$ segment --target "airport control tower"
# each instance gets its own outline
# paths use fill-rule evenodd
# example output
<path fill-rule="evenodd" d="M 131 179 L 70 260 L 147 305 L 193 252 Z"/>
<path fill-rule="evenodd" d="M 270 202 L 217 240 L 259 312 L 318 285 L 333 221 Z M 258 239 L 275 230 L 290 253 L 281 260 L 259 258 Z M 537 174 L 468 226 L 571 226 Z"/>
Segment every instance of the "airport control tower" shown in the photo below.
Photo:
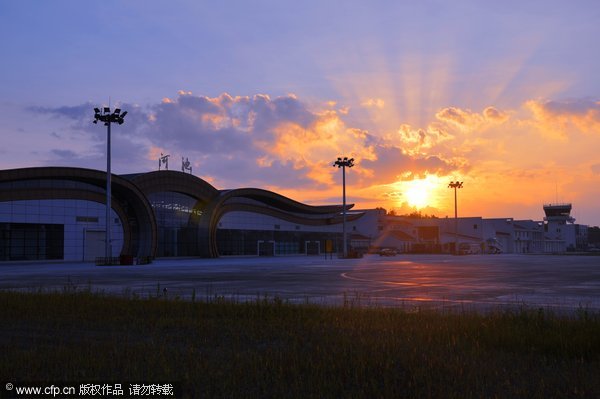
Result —
<path fill-rule="evenodd" d="M 559 204 L 544 204 L 543 208 L 546 216 L 545 216 L 544 220 L 550 223 L 562 225 L 575 223 L 575 220 L 570 214 L 572 207 L 572 203 L 561 203 Z"/>
<path fill-rule="evenodd" d="M 560 252 L 564 251 L 568 248 L 575 248 L 576 244 L 576 226 L 574 225 L 575 219 L 570 214 L 572 207 L 572 203 L 558 203 L 556 204 L 544 204 L 543 208 L 546 216 L 544 218 L 545 223 L 546 245 L 553 243 L 553 248 L 551 252 Z"/>

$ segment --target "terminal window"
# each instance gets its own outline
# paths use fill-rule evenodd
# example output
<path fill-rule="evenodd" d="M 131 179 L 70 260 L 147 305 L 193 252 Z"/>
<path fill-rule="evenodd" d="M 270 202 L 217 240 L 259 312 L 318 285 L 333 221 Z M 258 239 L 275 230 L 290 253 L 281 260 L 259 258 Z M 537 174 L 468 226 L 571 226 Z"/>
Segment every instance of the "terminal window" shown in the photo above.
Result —
<path fill-rule="evenodd" d="M 64 225 L 60 224 L 11 223 L 0 223 L 0 230 L 0 260 L 31 260 L 60 259 L 64 259 Z"/>

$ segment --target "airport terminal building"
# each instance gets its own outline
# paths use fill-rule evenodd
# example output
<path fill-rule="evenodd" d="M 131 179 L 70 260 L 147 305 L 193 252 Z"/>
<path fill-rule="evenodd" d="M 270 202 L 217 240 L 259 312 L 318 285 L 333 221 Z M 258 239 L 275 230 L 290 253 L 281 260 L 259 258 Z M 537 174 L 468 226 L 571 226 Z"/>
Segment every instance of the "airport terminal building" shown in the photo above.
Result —
<path fill-rule="evenodd" d="M 219 190 L 200 178 L 183 172 L 165 170 L 127 175 L 112 175 L 110 230 L 112 256 L 153 257 L 173 257 L 182 256 L 215 257 L 222 255 L 260 255 L 319 254 L 328 251 L 337 252 L 342 246 L 342 205 L 314 206 L 304 204 L 270 191 L 253 188 Z M 0 171 L 0 261 L 53 259 L 71 261 L 91 261 L 105 255 L 106 219 L 106 173 L 98 170 L 67 167 L 36 167 Z M 360 219 L 364 213 L 354 212 L 346 216 L 349 222 Z"/>
<path fill-rule="evenodd" d="M 312 255 L 341 252 L 343 246 L 342 205 L 316 206 L 307 205 L 270 191 L 254 188 L 219 190 L 197 176 L 177 171 L 164 170 L 128 175 L 111 175 L 110 253 L 112 257 L 126 256 L 130 258 L 247 256 Z M 104 171 L 67 167 L 37 167 L 0 171 L 0 261 L 35 260 L 94 261 L 105 256 L 106 234 L 106 175 Z M 414 218 L 389 214 L 381 208 L 347 212 L 348 248 L 359 253 L 374 252 L 387 248 L 409 253 L 559 253 L 587 250 L 588 226 L 575 224 L 570 214 L 572 204 L 546 204 L 544 221 L 516 220 L 510 218 L 488 219 L 479 217 L 445 218 Z"/>

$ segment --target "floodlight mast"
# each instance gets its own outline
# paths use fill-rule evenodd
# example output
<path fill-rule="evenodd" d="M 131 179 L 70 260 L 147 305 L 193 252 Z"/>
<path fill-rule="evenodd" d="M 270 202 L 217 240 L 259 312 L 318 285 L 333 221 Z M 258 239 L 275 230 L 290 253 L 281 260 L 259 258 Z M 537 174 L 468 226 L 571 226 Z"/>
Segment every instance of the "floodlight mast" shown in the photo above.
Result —
<path fill-rule="evenodd" d="M 458 241 L 457 226 L 458 222 L 457 217 L 457 189 L 459 189 L 463 187 L 463 182 L 455 181 L 457 182 L 451 181 L 448 186 L 448 188 L 453 188 L 454 190 L 454 197 L 455 219 L 455 224 L 454 228 L 455 236 L 455 254 L 458 255 Z"/>
<path fill-rule="evenodd" d="M 346 167 L 350 168 L 354 166 L 354 158 L 338 157 L 336 161 L 331 165 L 334 167 L 342 168 L 343 182 L 343 257 L 346 258 L 348 257 L 347 245 L 346 224 L 346 205 L 345 170 Z"/>
<path fill-rule="evenodd" d="M 98 108 L 94 108 L 95 115 L 93 123 L 95 124 L 99 121 L 103 122 L 106 127 L 107 125 L 107 165 L 106 188 L 106 222 L 105 245 L 105 260 L 108 265 L 111 261 L 110 258 L 112 257 L 111 234 L 111 195 L 112 197 L 111 188 L 111 123 L 123 124 L 127 111 L 121 113 L 121 109 L 116 108 L 112 114 L 109 107 L 104 107 L 102 111 Z"/>

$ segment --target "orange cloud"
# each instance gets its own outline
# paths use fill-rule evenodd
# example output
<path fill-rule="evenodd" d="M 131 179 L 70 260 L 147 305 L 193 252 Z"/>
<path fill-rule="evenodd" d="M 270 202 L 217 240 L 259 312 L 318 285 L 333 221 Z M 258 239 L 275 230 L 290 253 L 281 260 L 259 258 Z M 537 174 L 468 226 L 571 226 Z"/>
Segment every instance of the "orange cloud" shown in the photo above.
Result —
<path fill-rule="evenodd" d="M 442 126 L 431 124 L 425 129 L 419 128 L 415 128 L 407 124 L 402 124 L 398 130 L 396 135 L 386 136 L 392 141 L 399 141 L 402 145 L 403 150 L 407 154 L 414 155 L 425 154 L 435 146 L 440 145 L 442 142 L 450 140 L 453 138 L 451 134 L 446 131 Z"/>
<path fill-rule="evenodd" d="M 454 107 L 450 107 L 444 108 L 436 113 L 435 118 L 463 131 L 473 131 L 479 129 L 484 129 L 491 125 L 505 123 L 509 118 L 508 114 L 499 110 L 494 107 L 490 106 L 485 108 L 481 114 L 470 110 L 465 110 Z"/>
<path fill-rule="evenodd" d="M 385 106 L 385 102 L 383 99 L 379 98 L 367 98 L 360 104 L 364 107 L 369 108 L 382 108 Z"/>
<path fill-rule="evenodd" d="M 545 135 L 551 137 L 564 140 L 575 133 L 580 132 L 587 134 L 600 134 L 600 101 L 585 100 L 557 101 L 550 101 L 530 100 L 525 103 L 525 107 L 532 112 L 534 120 L 532 121 L 534 126 Z"/>
<path fill-rule="evenodd" d="M 497 123 L 502 123 L 508 120 L 509 117 L 507 113 L 501 111 L 496 108 L 490 106 L 484 109 L 483 114 L 485 120 L 490 121 Z"/>
<path fill-rule="evenodd" d="M 306 169 L 307 177 L 319 183 L 332 184 L 332 176 L 335 171 L 326 167 L 338 156 L 344 155 L 357 158 L 357 162 L 367 159 L 376 159 L 373 147 L 365 144 L 369 137 L 368 133 L 359 129 L 348 128 L 344 122 L 335 111 L 327 111 L 318 115 L 314 121 L 307 127 L 291 122 L 280 123 L 273 127 L 274 137 L 263 142 L 261 147 L 272 158 L 291 162 L 293 164 Z M 361 170 L 358 174 L 372 174 L 367 170 Z"/>

